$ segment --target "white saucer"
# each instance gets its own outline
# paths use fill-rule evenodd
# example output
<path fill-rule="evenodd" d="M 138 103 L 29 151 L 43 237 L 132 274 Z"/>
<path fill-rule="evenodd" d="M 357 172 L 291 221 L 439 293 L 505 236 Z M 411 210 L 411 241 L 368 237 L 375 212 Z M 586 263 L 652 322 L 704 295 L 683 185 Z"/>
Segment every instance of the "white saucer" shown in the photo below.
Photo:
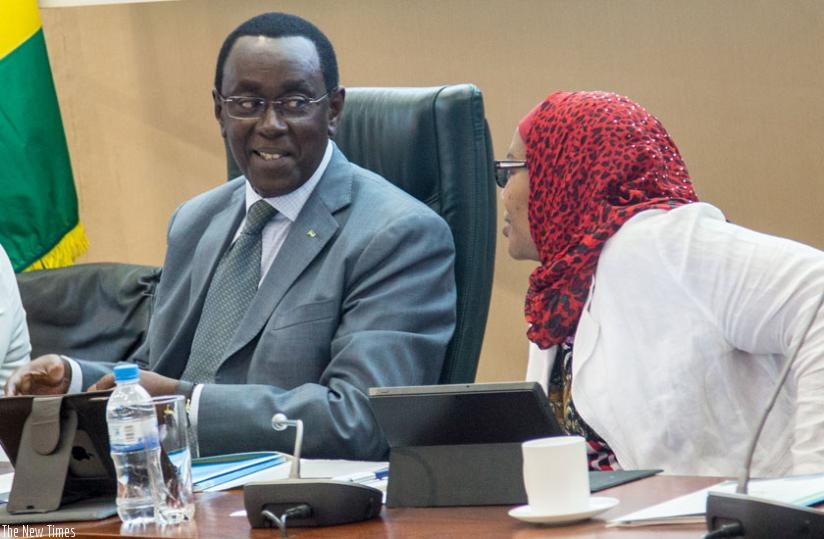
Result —
<path fill-rule="evenodd" d="M 583 511 L 571 513 L 560 513 L 538 514 L 532 511 L 529 505 L 520 506 L 510 510 L 508 514 L 512 517 L 522 521 L 530 523 L 549 524 L 565 524 L 585 520 L 610 509 L 619 503 L 619 499 L 608 497 L 589 497 L 589 508 Z"/>

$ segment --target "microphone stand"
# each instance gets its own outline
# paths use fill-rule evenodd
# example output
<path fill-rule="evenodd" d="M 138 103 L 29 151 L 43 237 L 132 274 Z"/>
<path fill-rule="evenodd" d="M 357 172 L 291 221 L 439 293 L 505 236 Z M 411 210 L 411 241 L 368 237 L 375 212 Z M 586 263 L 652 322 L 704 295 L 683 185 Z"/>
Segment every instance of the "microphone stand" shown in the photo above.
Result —
<path fill-rule="evenodd" d="M 706 521 L 708 533 L 704 538 L 741 537 L 753 539 L 771 539 L 776 537 L 811 538 L 824 538 L 824 513 L 816 509 L 759 498 L 748 495 L 748 485 L 754 452 L 768 416 L 771 411 L 796 359 L 798 352 L 824 303 L 824 295 L 822 295 L 805 326 L 800 338 L 784 366 L 770 398 L 762 413 L 749 445 L 743 468 L 739 475 L 735 493 L 709 492 L 706 507 Z"/>
<path fill-rule="evenodd" d="M 244 505 L 252 528 L 279 527 L 282 537 L 287 537 L 287 521 L 291 527 L 335 525 L 375 518 L 381 512 L 383 494 L 381 490 L 354 482 L 318 479 L 301 479 L 300 474 L 300 463 L 303 438 L 303 422 L 299 420 L 289 420 L 285 414 L 277 413 L 272 418 L 271 423 L 274 430 L 279 432 L 293 426 L 296 430 L 293 458 L 288 479 L 248 484 L 244 486 Z"/>
<path fill-rule="evenodd" d="M 276 431 L 282 431 L 291 426 L 296 428 L 295 440 L 292 463 L 289 476 L 290 479 L 300 479 L 300 462 L 303 437 L 303 424 L 302 420 L 289 420 L 285 414 L 281 413 L 276 413 L 271 419 L 272 428 Z"/>

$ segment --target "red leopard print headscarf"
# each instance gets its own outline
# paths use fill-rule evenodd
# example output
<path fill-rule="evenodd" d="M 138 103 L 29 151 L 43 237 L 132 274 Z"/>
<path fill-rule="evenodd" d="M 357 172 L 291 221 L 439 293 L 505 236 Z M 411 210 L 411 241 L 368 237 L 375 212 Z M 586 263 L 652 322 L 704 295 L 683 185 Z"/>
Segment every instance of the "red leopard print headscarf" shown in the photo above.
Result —
<path fill-rule="evenodd" d="M 531 274 L 524 315 L 529 325 L 528 338 L 544 349 L 561 342 L 575 332 L 598 260 L 599 254 L 605 243 L 626 221 L 641 211 L 654 208 L 669 209 L 697 200 L 688 173 L 677 148 L 660 122 L 639 105 L 625 97 L 603 92 L 560 92 L 552 94 L 525 117 L 519 126 L 519 132 L 525 144 L 530 183 L 528 216 L 531 234 L 539 253 L 541 265 Z"/>

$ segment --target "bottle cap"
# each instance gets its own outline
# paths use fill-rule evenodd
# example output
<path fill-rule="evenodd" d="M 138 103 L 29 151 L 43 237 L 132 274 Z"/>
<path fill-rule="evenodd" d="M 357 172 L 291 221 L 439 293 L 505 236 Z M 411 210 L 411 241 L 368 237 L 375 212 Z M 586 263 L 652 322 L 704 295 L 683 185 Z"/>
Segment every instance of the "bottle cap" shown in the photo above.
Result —
<path fill-rule="evenodd" d="M 137 365 L 132 363 L 127 363 L 125 364 L 121 364 L 114 367 L 114 372 L 115 382 L 124 382 L 138 380 L 139 378 L 139 370 Z"/>

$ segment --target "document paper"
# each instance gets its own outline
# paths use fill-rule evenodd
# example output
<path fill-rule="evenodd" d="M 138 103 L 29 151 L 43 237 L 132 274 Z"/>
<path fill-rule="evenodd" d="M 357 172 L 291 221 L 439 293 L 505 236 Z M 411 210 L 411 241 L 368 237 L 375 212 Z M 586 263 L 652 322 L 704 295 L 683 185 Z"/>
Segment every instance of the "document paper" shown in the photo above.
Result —
<path fill-rule="evenodd" d="M 683 524 L 700 523 L 704 521 L 707 497 L 710 492 L 735 493 L 736 481 L 725 481 L 709 487 L 623 516 L 608 522 L 607 527 L 632 527 L 662 524 Z M 756 479 L 749 482 L 748 493 L 754 497 L 803 506 L 810 506 L 824 501 L 824 474 L 816 474 L 772 479 Z"/>

